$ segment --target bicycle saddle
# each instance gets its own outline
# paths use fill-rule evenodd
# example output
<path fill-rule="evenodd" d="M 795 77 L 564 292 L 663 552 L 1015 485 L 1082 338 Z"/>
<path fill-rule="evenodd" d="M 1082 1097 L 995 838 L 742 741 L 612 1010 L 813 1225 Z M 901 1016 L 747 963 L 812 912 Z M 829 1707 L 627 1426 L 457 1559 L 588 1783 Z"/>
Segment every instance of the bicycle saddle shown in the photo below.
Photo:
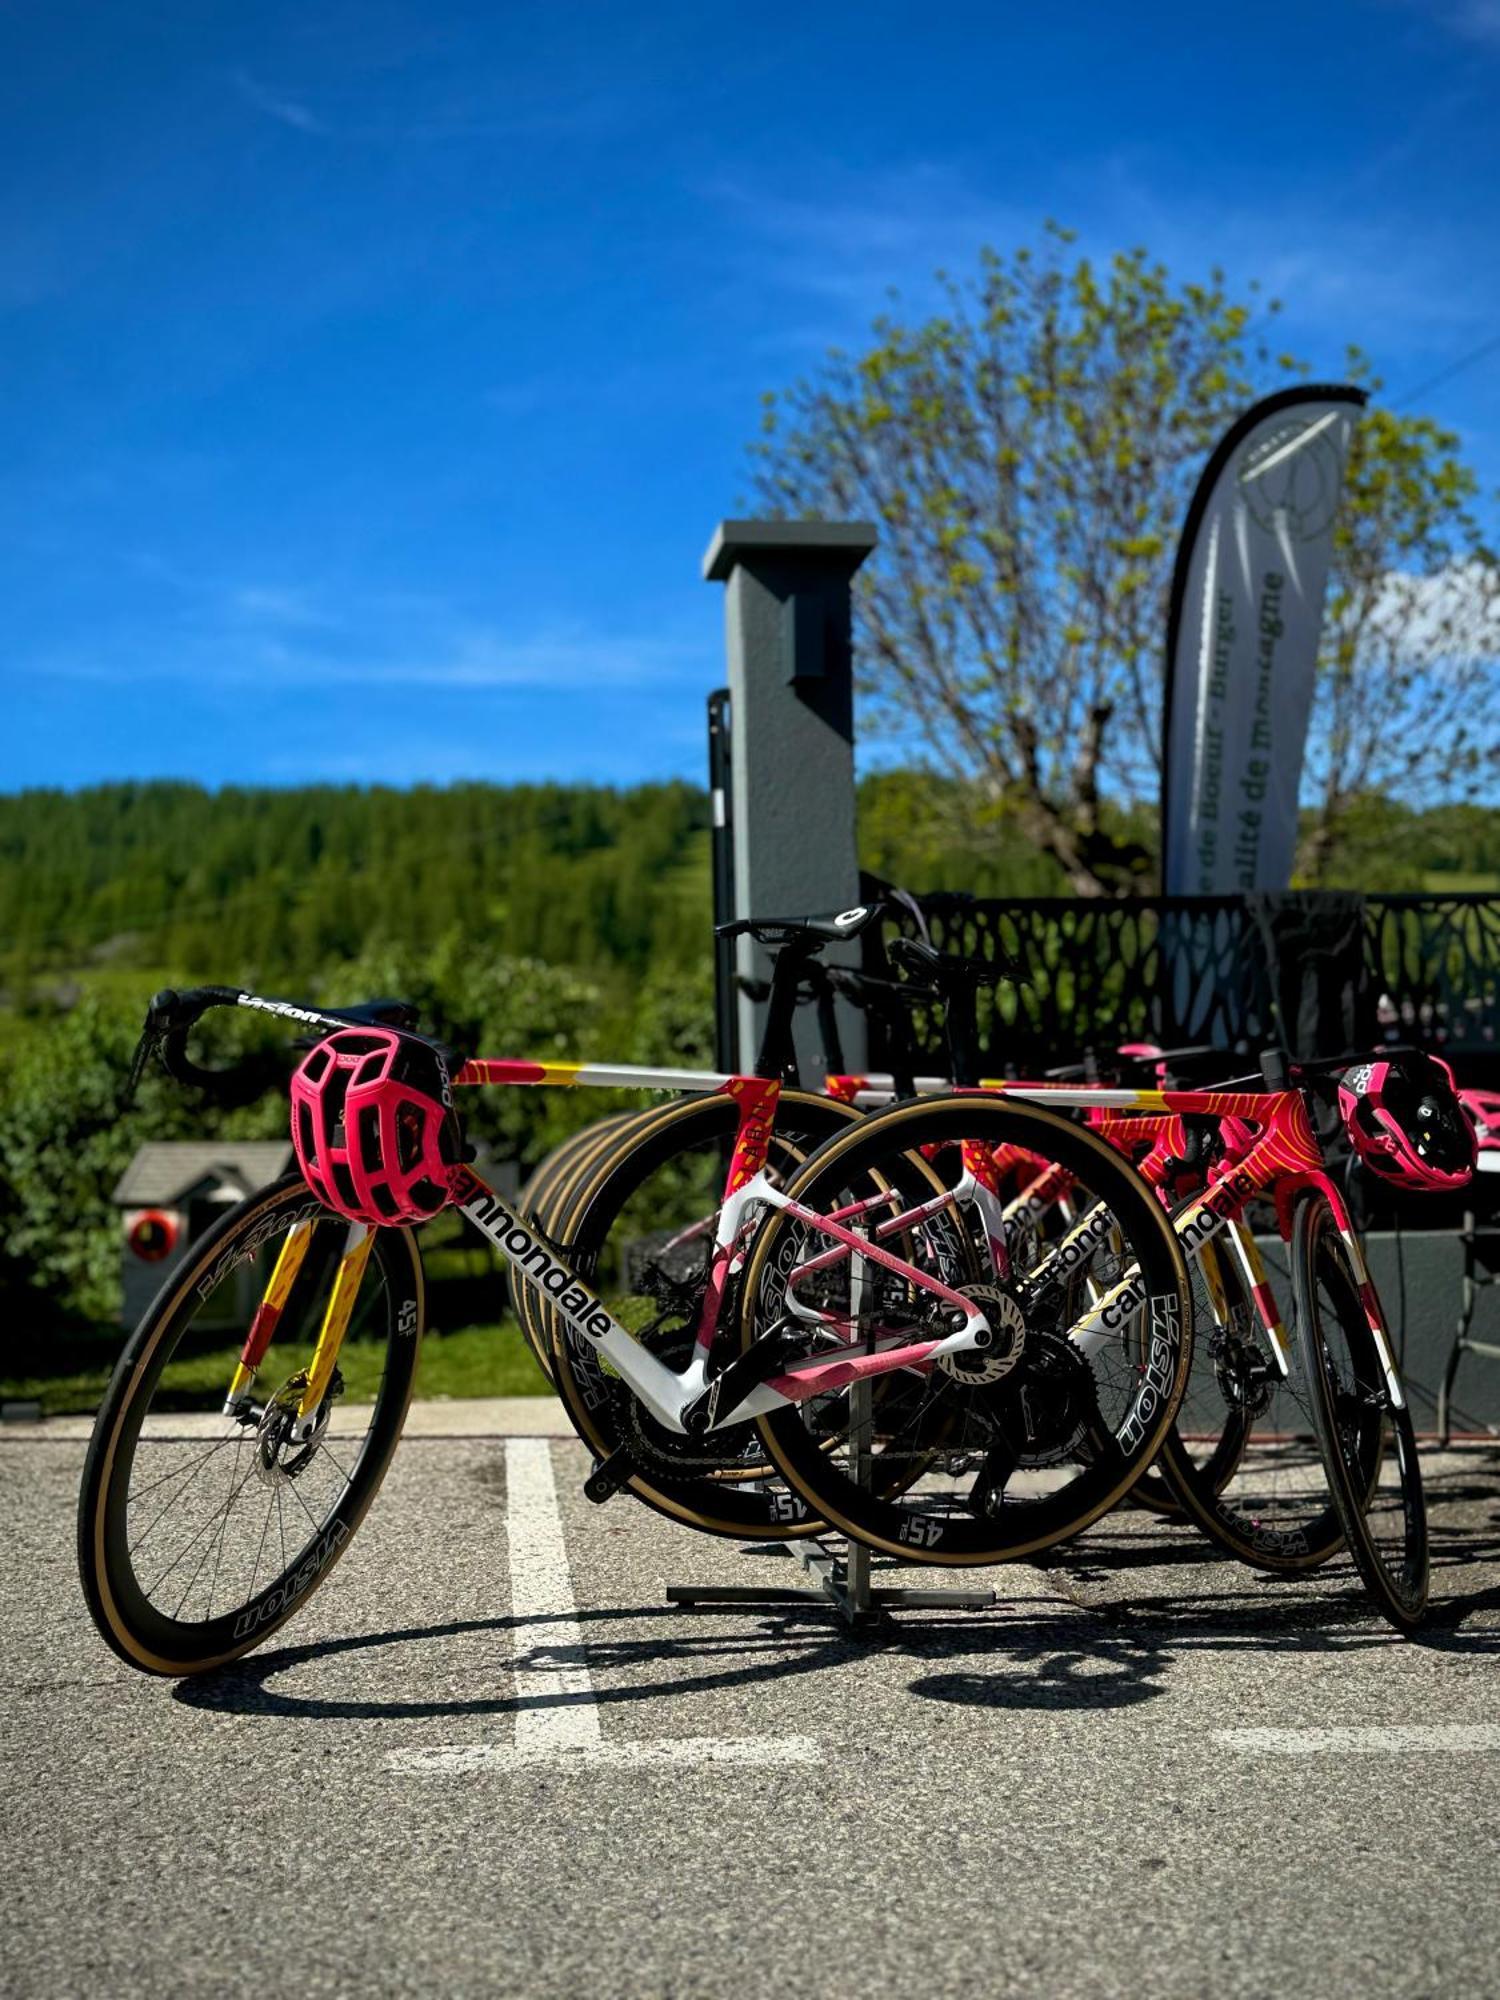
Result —
<path fill-rule="evenodd" d="M 751 917 L 716 926 L 716 935 L 723 939 L 748 934 L 763 944 L 785 945 L 800 941 L 810 945 L 845 941 L 859 936 L 880 918 L 882 910 L 878 903 L 854 906 L 842 912 L 827 916 L 812 915 L 786 918 Z"/>

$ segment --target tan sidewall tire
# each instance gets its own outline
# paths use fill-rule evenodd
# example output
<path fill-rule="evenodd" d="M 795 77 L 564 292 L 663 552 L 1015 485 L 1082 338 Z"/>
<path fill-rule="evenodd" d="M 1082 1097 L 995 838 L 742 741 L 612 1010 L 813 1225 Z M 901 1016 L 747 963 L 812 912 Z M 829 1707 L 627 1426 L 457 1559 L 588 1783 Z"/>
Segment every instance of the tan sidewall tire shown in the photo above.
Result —
<path fill-rule="evenodd" d="M 779 1440 L 776 1417 L 756 1419 L 768 1455 L 803 1501 L 848 1536 L 899 1559 L 928 1566 L 970 1567 L 1023 1558 L 1075 1535 L 1118 1504 L 1151 1462 L 1181 1403 L 1191 1362 L 1191 1288 L 1180 1246 L 1151 1189 L 1118 1152 L 1087 1130 L 1041 1107 L 995 1098 L 916 1099 L 866 1118 L 858 1129 L 824 1143 L 785 1190 L 794 1198 L 804 1198 L 805 1190 L 843 1157 L 863 1145 L 889 1138 L 895 1151 L 903 1127 L 930 1121 L 936 1106 L 962 1103 L 966 1110 L 985 1102 L 1004 1111 L 1033 1133 L 1037 1143 L 1029 1146 L 1024 1136 L 1008 1135 L 1014 1142 L 1046 1158 L 1049 1136 L 1066 1135 L 1067 1142 L 1097 1156 L 1104 1179 L 1128 1180 L 1138 1191 L 1137 1210 L 1146 1227 L 1158 1235 L 1162 1254 L 1175 1271 L 1182 1330 L 1175 1380 L 1153 1421 L 1154 1437 L 1115 1488 L 1060 1530 L 1008 1548 L 1004 1555 L 951 1555 L 926 1547 L 919 1554 L 908 1544 L 880 1535 L 807 1488 Z M 786 1220 L 777 1215 L 757 1237 L 745 1283 L 744 1298 L 752 1303 Z M 742 1345 L 749 1347 L 757 1332 L 755 1311 L 747 1308 L 742 1320 Z"/>
<path fill-rule="evenodd" d="M 382 1441 L 368 1467 L 363 1454 L 358 1465 L 358 1497 L 340 1516 L 348 1531 L 279 1614 L 270 1616 L 242 1641 L 200 1657 L 173 1658 L 147 1648 L 129 1626 L 112 1587 L 107 1546 L 110 1502 L 120 1441 L 154 1357 L 202 1275 L 221 1257 L 229 1237 L 250 1229 L 290 1197 L 312 1203 L 307 1189 L 293 1176 L 230 1210 L 162 1290 L 125 1348 L 101 1408 L 86 1460 L 79 1519 L 79 1555 L 88 1606 L 104 1637 L 120 1656 L 143 1671 L 177 1678 L 223 1666 L 258 1647 L 302 1608 L 343 1556 L 375 1498 L 393 1457 L 416 1383 L 416 1357 L 426 1319 L 421 1257 L 412 1233 L 406 1229 L 381 1231 L 383 1236 L 401 1241 L 408 1255 L 417 1317 L 412 1334 L 413 1358 L 397 1402 L 381 1412 Z"/>

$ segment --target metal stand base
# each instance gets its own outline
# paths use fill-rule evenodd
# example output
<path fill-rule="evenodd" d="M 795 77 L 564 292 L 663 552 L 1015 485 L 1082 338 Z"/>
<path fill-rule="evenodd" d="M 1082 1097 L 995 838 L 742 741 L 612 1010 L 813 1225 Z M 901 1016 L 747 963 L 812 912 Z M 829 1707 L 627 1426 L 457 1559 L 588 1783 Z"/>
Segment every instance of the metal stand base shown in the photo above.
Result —
<path fill-rule="evenodd" d="M 817 1580 L 813 1586 L 760 1587 L 750 1586 L 671 1585 L 666 1588 L 667 1602 L 687 1606 L 709 1605 L 745 1608 L 798 1603 L 835 1607 L 851 1631 L 869 1633 L 892 1629 L 890 1613 L 893 1608 L 974 1610 L 991 1609 L 998 1600 L 994 1590 L 924 1589 L 870 1586 L 870 1549 L 859 1543 L 845 1543 L 843 1553 L 827 1541 L 815 1540 L 801 1545 L 797 1551 L 804 1568 Z"/>

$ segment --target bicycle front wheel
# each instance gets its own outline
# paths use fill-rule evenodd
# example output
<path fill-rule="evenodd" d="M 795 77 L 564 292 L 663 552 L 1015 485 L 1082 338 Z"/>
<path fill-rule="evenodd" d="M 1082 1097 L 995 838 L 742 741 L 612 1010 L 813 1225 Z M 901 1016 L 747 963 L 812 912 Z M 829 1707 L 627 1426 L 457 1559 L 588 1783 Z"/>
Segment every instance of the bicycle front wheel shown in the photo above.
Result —
<path fill-rule="evenodd" d="M 771 1458 L 821 1517 L 869 1545 L 922 1564 L 975 1565 L 1025 1556 L 1077 1533 L 1122 1498 L 1152 1459 L 1180 1402 L 1191 1357 L 1191 1311 L 1186 1268 L 1166 1215 L 1140 1175 L 1093 1134 L 1040 1108 L 968 1094 L 895 1106 L 824 1144 L 785 1190 L 802 1212 L 849 1217 L 902 1267 L 838 1251 L 810 1220 L 783 1211 L 758 1234 L 745 1284 L 744 1345 L 776 1326 L 806 1342 L 806 1359 L 831 1362 L 825 1392 L 757 1420 Z M 1012 1147 L 1065 1169 L 1075 1187 L 1074 1224 L 1056 1241 L 1017 1236 L 997 1269 L 982 1220 L 963 1195 L 963 1147 Z M 860 1357 L 883 1346 L 909 1347 L 953 1331 L 956 1311 L 923 1278 L 973 1297 L 991 1323 L 992 1347 L 868 1376 Z M 867 1421 L 851 1401 L 863 1376 L 881 1397 Z M 949 1193 L 932 1198 L 933 1170 L 946 1178 Z"/>
<path fill-rule="evenodd" d="M 259 1645 L 301 1607 L 344 1552 L 377 1492 L 395 1450 L 413 1386 L 425 1302 L 416 1241 L 403 1229 L 379 1228 L 357 1273 L 347 1259 L 350 1226 L 321 1206 L 294 1175 L 231 1209 L 174 1271 L 126 1345 L 99 1413 L 85 1463 L 78 1522 L 79 1567 L 88 1608 L 102 1636 L 121 1658 L 142 1671 L 180 1677 L 223 1665 Z M 348 1318 L 338 1365 L 309 1438 L 293 1437 L 296 1408 L 339 1271 Z M 249 1395 L 236 1415 L 222 1409 L 253 1319 L 270 1299 L 275 1329 Z"/>
<path fill-rule="evenodd" d="M 1409 1406 L 1388 1375 L 1377 1332 L 1352 1257 L 1326 1195 L 1313 1189 L 1301 1197 L 1295 1213 L 1292 1236 L 1292 1272 L 1300 1354 L 1310 1389 L 1309 1399 L 1335 1503 L 1350 1550 L 1372 1600 L 1395 1628 L 1409 1633 L 1421 1622 L 1429 1592 L 1429 1548 L 1424 1493 Z"/>

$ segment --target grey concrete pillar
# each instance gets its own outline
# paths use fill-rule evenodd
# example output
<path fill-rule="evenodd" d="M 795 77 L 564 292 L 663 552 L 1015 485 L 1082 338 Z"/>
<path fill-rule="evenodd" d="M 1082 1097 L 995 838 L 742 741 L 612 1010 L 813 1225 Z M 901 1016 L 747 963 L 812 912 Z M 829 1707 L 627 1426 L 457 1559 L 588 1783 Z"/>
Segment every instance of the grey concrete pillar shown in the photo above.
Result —
<path fill-rule="evenodd" d="M 704 561 L 705 580 L 725 582 L 736 917 L 837 912 L 858 902 L 853 753 L 852 578 L 878 540 L 875 525 L 862 522 L 724 521 L 716 530 Z M 828 1068 L 828 1054 L 811 1009 L 801 1011 L 797 1054 L 810 1084 Z M 840 1004 L 839 1031 L 846 1066 L 857 1070 L 865 1060 L 864 1021 L 857 1011 Z M 739 1061 L 748 1066 L 758 1042 L 765 1007 L 739 995 Z M 749 939 L 740 941 L 741 975 L 764 980 L 770 961 Z M 831 955 L 857 963 L 857 947 L 845 947 Z"/>

